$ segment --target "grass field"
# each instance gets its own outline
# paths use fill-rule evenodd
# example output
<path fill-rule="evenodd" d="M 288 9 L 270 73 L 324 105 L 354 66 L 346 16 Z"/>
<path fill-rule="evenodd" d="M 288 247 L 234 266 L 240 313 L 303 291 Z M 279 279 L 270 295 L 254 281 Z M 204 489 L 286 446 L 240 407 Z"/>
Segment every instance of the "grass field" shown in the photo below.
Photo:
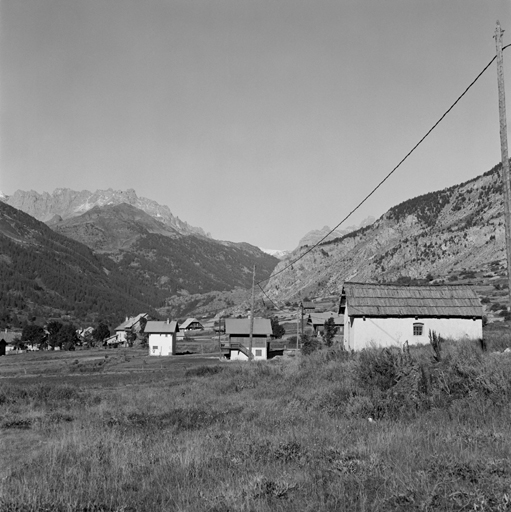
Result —
<path fill-rule="evenodd" d="M 4 511 L 246 511 L 328 511 L 511 510 L 511 355 L 501 352 L 511 344 L 507 332 L 495 330 L 487 334 L 488 350 L 484 353 L 476 343 L 445 343 L 441 362 L 434 362 L 431 347 L 412 349 L 410 355 L 394 351 L 369 350 L 356 355 L 334 350 L 258 363 L 225 362 L 199 355 L 155 359 L 133 350 L 62 353 L 38 353 L 0 358 L 0 508 Z"/>

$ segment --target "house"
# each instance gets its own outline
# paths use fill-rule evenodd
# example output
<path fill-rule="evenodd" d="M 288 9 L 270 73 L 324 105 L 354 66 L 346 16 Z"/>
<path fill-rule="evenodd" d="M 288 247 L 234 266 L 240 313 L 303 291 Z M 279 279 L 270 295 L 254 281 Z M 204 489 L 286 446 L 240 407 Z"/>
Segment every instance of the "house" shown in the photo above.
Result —
<path fill-rule="evenodd" d="M 337 329 L 337 335 L 342 336 L 344 329 L 344 316 L 334 312 L 316 313 L 309 313 L 307 320 L 307 324 L 312 326 L 316 334 L 322 334 L 324 329 L 324 324 L 328 319 L 333 318 L 335 325 Z"/>
<path fill-rule="evenodd" d="M 0 332 L 0 356 L 5 355 L 11 352 L 19 352 L 15 348 L 14 344 L 15 338 L 19 338 L 21 334 L 20 332 L 9 331 L 8 332 L 6 328 L 4 331 Z"/>
<path fill-rule="evenodd" d="M 118 326 L 114 329 L 118 344 L 126 345 L 128 341 L 128 333 L 136 333 L 140 332 L 143 328 L 144 323 L 147 322 L 148 314 L 142 313 L 138 315 L 133 317 L 126 317 L 125 321 Z"/>
<path fill-rule="evenodd" d="M 304 312 L 305 311 L 313 311 L 316 309 L 315 304 L 311 301 L 302 301 L 301 305 Z"/>
<path fill-rule="evenodd" d="M 149 356 L 168 356 L 176 354 L 176 340 L 179 329 L 177 322 L 168 320 L 166 321 L 148 321 L 144 331 L 148 336 Z"/>
<path fill-rule="evenodd" d="M 183 323 L 179 324 L 179 330 L 182 331 L 198 330 L 202 330 L 205 328 L 204 327 L 197 319 L 193 318 L 187 318 Z"/>
<path fill-rule="evenodd" d="M 482 339 L 482 306 L 475 292 L 466 285 L 407 286 L 384 284 L 345 282 L 342 290 L 339 309 L 339 314 L 344 315 L 344 348 L 354 350 L 359 350 L 373 346 L 377 347 L 400 346 L 406 341 L 411 345 L 429 343 L 429 332 L 434 331 L 446 339 Z"/>
<path fill-rule="evenodd" d="M 250 340 L 250 318 L 225 318 L 225 332 L 227 336 L 227 341 L 222 346 L 229 351 L 230 360 L 248 360 Z M 252 338 L 252 349 L 253 359 L 258 360 L 267 360 L 269 351 L 269 345 L 272 333 L 271 323 L 270 319 L 260 318 L 254 318 Z"/>

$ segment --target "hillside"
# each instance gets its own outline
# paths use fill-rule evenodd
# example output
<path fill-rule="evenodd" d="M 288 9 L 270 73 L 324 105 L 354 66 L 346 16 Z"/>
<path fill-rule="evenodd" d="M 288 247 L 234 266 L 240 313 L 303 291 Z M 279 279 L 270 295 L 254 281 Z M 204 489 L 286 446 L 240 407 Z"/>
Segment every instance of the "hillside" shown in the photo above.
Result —
<path fill-rule="evenodd" d="M 142 311 L 157 315 L 148 297 L 131 285 L 128 279 L 110 259 L 95 254 L 86 246 L 53 231 L 43 223 L 24 213 L 0 201 L 0 310 L 3 316 L 10 315 L 11 323 L 36 317 L 67 316 L 72 319 L 94 321 L 104 319 L 112 324 L 122 320 L 126 315 Z"/>
<path fill-rule="evenodd" d="M 201 228 L 191 226 L 174 215 L 167 206 L 163 206 L 152 200 L 138 196 L 132 188 L 125 191 L 109 189 L 105 190 L 98 190 L 94 193 L 86 190 L 82 191 L 75 191 L 64 188 L 58 188 L 51 194 L 45 192 L 41 194 L 34 191 L 16 191 L 13 195 L 6 197 L 0 197 L 1 200 L 41 221 L 51 223 L 60 219 L 68 219 L 83 214 L 96 206 L 117 205 L 125 203 L 134 206 L 171 228 L 182 234 L 193 234 L 206 237 L 210 236 Z"/>
<path fill-rule="evenodd" d="M 279 261 L 251 244 L 217 241 L 209 238 L 190 235 L 183 235 L 129 204 L 96 207 L 77 217 L 52 224 L 52 228 L 61 234 L 85 244 L 95 251 L 108 256 L 127 277 L 150 298 L 153 305 L 160 306 L 170 297 L 177 294 L 188 295 L 250 287 L 252 282 L 252 268 L 255 263 L 257 279 L 266 279 Z"/>
<path fill-rule="evenodd" d="M 435 278 L 436 283 L 448 279 L 449 273 L 465 270 L 489 270 L 492 262 L 502 262 L 505 266 L 503 199 L 499 165 L 482 175 L 465 183 L 408 200 L 392 208 L 374 223 L 339 238 L 322 243 L 290 268 L 269 281 L 266 286 L 266 291 L 272 298 L 282 300 L 308 295 L 322 295 L 338 292 L 344 280 L 377 281 L 393 281 L 401 277 L 420 278 Z M 307 245 L 296 250 L 275 268 L 275 274 L 309 249 Z"/>

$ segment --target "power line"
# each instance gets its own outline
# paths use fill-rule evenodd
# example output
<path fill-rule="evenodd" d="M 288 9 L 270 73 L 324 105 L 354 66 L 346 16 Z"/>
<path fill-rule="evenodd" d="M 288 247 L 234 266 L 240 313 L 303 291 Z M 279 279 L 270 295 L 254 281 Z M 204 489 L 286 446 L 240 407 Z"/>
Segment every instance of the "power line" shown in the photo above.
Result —
<path fill-rule="evenodd" d="M 261 280 L 257 284 L 261 289 L 260 284 L 269 280 L 290 268 L 296 263 L 317 247 L 331 234 L 339 227 L 369 199 L 390 177 L 408 158 L 422 143 L 449 113 L 479 79 L 490 66 L 496 58 L 495 55 L 491 60 L 468 86 L 464 91 L 448 109 L 444 113 L 438 120 L 415 145 L 401 160 L 370 192 L 366 195 L 358 205 L 354 208 L 332 229 L 317 242 L 306 250 L 304 253 L 292 261 L 282 269 L 268 278 Z M 511 46 L 511 43 L 503 47 L 503 50 Z"/>

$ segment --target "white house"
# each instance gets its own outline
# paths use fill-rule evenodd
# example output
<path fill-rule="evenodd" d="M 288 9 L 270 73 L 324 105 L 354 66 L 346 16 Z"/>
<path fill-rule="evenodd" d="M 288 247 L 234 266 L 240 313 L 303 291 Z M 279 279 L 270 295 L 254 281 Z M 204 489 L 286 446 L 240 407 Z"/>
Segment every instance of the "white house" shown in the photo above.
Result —
<path fill-rule="evenodd" d="M 144 321 L 147 321 L 148 314 L 142 313 L 138 315 L 133 317 L 126 317 L 125 321 L 123 322 L 114 329 L 118 344 L 126 344 L 127 340 L 127 333 L 131 332 L 133 333 L 137 333 L 141 331 Z"/>
<path fill-rule="evenodd" d="M 359 350 L 370 347 L 402 346 L 406 340 L 411 345 L 429 343 L 429 331 L 435 331 L 444 338 L 455 339 L 481 339 L 483 335 L 482 330 L 482 306 L 475 292 L 467 285 L 455 285 L 405 286 L 384 284 L 345 282 L 341 294 L 339 313 L 344 315 L 344 348 L 352 350 Z"/>
<path fill-rule="evenodd" d="M 225 318 L 225 332 L 228 337 L 228 341 L 224 345 L 229 351 L 231 360 L 242 360 L 247 361 L 250 348 L 250 318 L 244 318 L 240 319 L 234 318 Z M 270 340 L 272 333 L 271 320 L 262 318 L 254 318 L 252 341 L 252 352 L 254 360 L 264 360 L 268 359 Z"/>
<path fill-rule="evenodd" d="M 176 354 L 176 336 L 179 329 L 177 322 L 168 320 L 166 321 L 148 321 L 144 331 L 148 336 L 149 356 L 168 356 Z"/>

